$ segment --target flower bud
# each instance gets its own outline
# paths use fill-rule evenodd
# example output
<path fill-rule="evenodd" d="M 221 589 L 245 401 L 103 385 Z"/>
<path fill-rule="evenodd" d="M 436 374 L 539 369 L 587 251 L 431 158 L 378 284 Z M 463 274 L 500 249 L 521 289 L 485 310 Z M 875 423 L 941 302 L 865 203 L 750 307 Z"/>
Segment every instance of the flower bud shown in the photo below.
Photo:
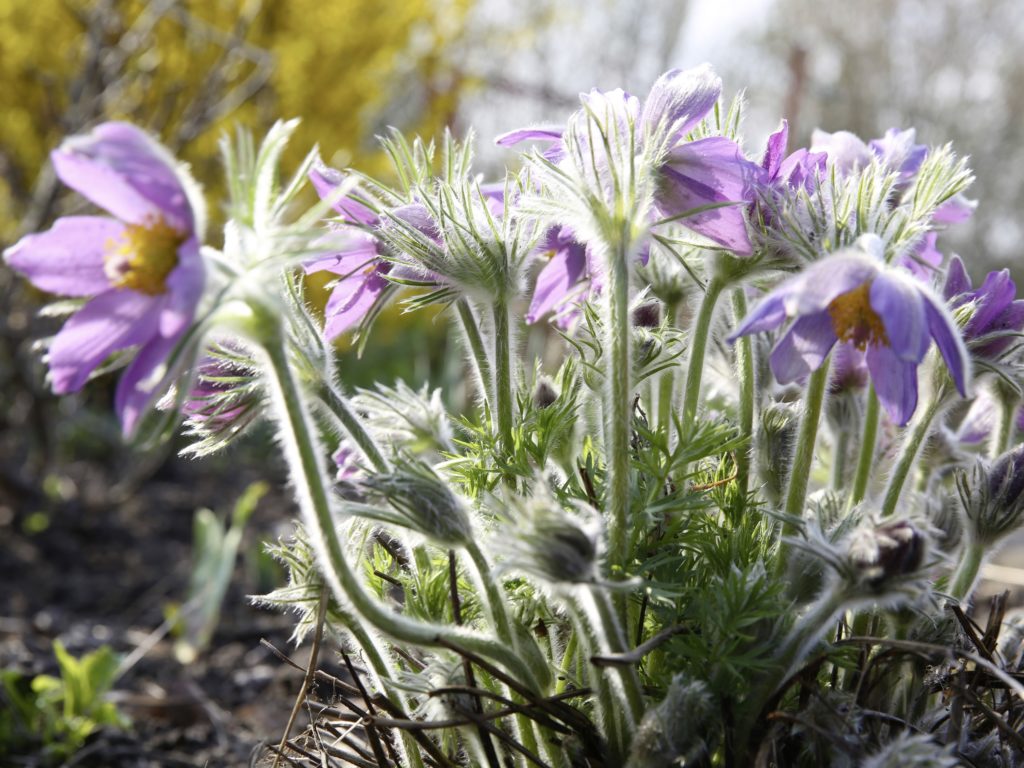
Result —
<path fill-rule="evenodd" d="M 543 486 L 530 498 L 516 497 L 510 500 L 507 526 L 503 526 L 494 544 L 505 556 L 504 568 L 524 572 L 550 584 L 574 584 L 591 583 L 597 580 L 602 528 L 600 518 L 587 507 L 581 505 L 572 511 L 564 509 Z"/>
<path fill-rule="evenodd" d="M 858 582 L 872 590 L 878 590 L 894 579 L 912 574 L 921 568 L 927 549 L 927 540 L 923 533 L 908 521 L 895 521 L 871 529 L 866 528 L 854 533 L 848 547 L 848 554 Z"/>
<path fill-rule="evenodd" d="M 663 701 L 647 711 L 639 725 L 631 747 L 627 768 L 668 768 L 679 765 L 688 765 L 707 752 L 707 745 L 704 739 L 707 727 L 714 713 L 713 701 L 706 685 L 700 681 L 691 681 L 680 673 L 673 678 Z"/>
<path fill-rule="evenodd" d="M 215 451 L 240 434 L 258 417 L 262 410 L 263 398 L 249 353 L 240 342 L 230 340 L 213 345 L 197 365 L 194 379 L 187 394 L 178 406 L 184 418 L 188 432 L 199 439 L 186 450 L 198 456 Z M 171 391 L 158 405 L 163 409 L 173 409 L 178 402 L 177 392 Z"/>
<path fill-rule="evenodd" d="M 632 320 L 634 327 L 649 328 L 656 328 L 660 326 L 661 322 L 661 309 L 659 303 L 650 301 L 642 304 L 633 310 Z"/>
<path fill-rule="evenodd" d="M 534 406 L 538 409 L 545 409 L 553 405 L 558 400 L 558 394 L 555 390 L 550 381 L 545 378 L 540 378 L 537 383 L 533 395 Z"/>
<path fill-rule="evenodd" d="M 762 411 L 761 423 L 756 446 L 759 456 L 758 466 L 764 494 L 770 503 L 777 505 L 782 498 L 791 469 L 793 449 L 799 425 L 798 415 L 793 408 L 785 404 L 771 404 Z"/>
<path fill-rule="evenodd" d="M 988 463 L 979 460 L 971 471 L 961 471 L 957 473 L 956 483 L 965 517 L 966 530 L 975 542 L 984 545 L 996 544 L 1024 523 L 1024 443 L 999 456 L 995 461 Z"/>
<path fill-rule="evenodd" d="M 394 472 L 384 475 L 373 475 L 364 482 L 365 487 L 383 497 L 394 511 L 394 515 L 381 514 L 380 519 L 393 522 L 408 528 L 443 546 L 449 547 L 462 546 L 472 538 L 472 528 L 468 511 L 464 503 L 433 470 L 420 462 L 404 461 L 396 464 Z"/>

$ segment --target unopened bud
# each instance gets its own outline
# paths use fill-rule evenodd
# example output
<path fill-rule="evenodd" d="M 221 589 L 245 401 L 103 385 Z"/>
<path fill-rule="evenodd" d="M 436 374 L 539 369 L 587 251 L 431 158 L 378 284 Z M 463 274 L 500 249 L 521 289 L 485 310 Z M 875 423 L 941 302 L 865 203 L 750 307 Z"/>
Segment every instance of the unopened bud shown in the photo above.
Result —
<path fill-rule="evenodd" d="M 557 401 L 559 395 L 551 384 L 546 378 L 542 378 L 537 382 L 533 396 L 534 406 L 539 409 L 544 409 L 549 407 Z"/>
<path fill-rule="evenodd" d="M 985 545 L 995 544 L 1024 524 L 1024 443 L 1003 454 L 990 464 L 979 461 L 971 471 L 960 471 L 957 476 L 957 486 L 965 515 L 966 529 L 975 542 Z"/>
<path fill-rule="evenodd" d="M 660 326 L 661 322 L 661 312 L 660 305 L 656 302 L 647 302 L 637 307 L 633 312 L 632 322 L 634 326 L 646 328 L 656 328 Z"/>
<path fill-rule="evenodd" d="M 925 536 L 908 521 L 897 521 L 879 526 L 873 529 L 862 529 L 854 534 L 849 545 L 849 556 L 861 583 L 872 589 L 879 589 L 892 579 L 914 573 L 922 566 L 927 547 Z"/>
<path fill-rule="evenodd" d="M 401 524 L 444 546 L 462 546 L 470 540 L 472 531 L 468 512 L 465 505 L 444 482 L 428 467 L 418 462 L 407 461 L 397 464 L 393 473 L 384 475 L 373 475 L 364 482 L 364 486 L 384 497 L 397 513 Z"/>

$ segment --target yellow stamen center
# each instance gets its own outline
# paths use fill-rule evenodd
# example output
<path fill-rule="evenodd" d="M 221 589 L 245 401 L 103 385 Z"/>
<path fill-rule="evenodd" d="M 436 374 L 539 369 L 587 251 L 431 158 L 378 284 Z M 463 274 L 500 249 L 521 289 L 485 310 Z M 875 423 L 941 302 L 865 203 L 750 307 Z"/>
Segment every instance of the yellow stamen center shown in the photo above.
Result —
<path fill-rule="evenodd" d="M 182 233 L 170 225 L 163 217 L 148 217 L 142 224 L 127 225 L 120 240 L 110 242 L 104 258 L 105 273 L 114 287 L 131 289 L 148 295 L 158 295 L 166 292 L 166 279 L 179 262 L 178 249 L 186 238 Z"/>
<path fill-rule="evenodd" d="M 863 350 L 869 345 L 877 345 L 890 346 L 883 321 L 870 305 L 870 282 L 866 282 L 857 288 L 835 298 L 827 307 L 835 333 L 840 341 L 853 343 L 858 349 Z"/>

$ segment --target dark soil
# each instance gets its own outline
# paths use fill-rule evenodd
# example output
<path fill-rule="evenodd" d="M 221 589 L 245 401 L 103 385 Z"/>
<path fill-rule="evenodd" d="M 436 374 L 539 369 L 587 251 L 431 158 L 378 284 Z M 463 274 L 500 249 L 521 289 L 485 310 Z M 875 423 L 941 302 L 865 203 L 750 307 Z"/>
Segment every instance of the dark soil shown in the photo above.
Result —
<path fill-rule="evenodd" d="M 249 482 L 264 478 L 281 489 L 282 471 L 269 446 L 266 453 L 232 454 L 205 462 L 159 457 L 128 487 L 116 480 L 116 471 L 97 463 L 74 463 L 59 470 L 63 488 L 43 494 L 31 476 L 11 470 L 0 488 L 0 667 L 29 674 L 58 673 L 51 645 L 58 638 L 75 657 L 106 644 L 123 657 L 153 644 L 117 683 L 110 697 L 132 721 L 128 731 L 99 730 L 67 765 L 136 768 L 166 766 L 249 766 L 265 742 L 278 742 L 303 675 L 277 658 L 260 640 L 265 640 L 303 664 L 307 652 L 289 647 L 290 619 L 252 607 L 245 596 L 273 589 L 276 576 L 256 569 L 261 542 L 290 532 L 291 505 L 278 491 L 263 499 L 249 523 L 219 627 L 209 650 L 187 667 L 179 663 L 172 652 L 173 639 L 163 635 L 166 608 L 185 601 L 191 565 L 192 519 L 196 507 L 207 506 L 224 516 Z M 8 758 L 11 766 L 45 766 L 42 753 L 35 747 L 29 753 Z"/>

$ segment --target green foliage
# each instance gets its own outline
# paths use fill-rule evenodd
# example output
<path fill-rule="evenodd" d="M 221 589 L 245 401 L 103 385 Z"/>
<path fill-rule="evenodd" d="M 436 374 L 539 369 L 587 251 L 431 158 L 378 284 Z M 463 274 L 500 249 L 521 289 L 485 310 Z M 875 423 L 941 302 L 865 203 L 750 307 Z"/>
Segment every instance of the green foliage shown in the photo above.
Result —
<path fill-rule="evenodd" d="M 177 625 L 178 638 L 175 644 L 175 655 L 184 665 L 193 662 L 199 654 L 208 647 L 219 621 L 221 608 L 231 580 L 245 525 L 255 510 L 260 500 L 270 490 L 267 483 L 259 481 L 250 484 L 235 503 L 229 526 L 220 520 L 213 511 L 203 508 L 196 512 L 193 525 L 193 566 L 186 603 L 180 612 Z"/>
<path fill-rule="evenodd" d="M 104 726 L 123 728 L 129 724 L 113 703 L 103 700 L 117 678 L 118 660 L 109 647 L 104 646 L 77 659 L 70 655 L 59 641 L 54 641 L 53 647 L 61 676 L 39 675 L 31 678 L 13 670 L 0 671 L 0 757 L 17 755 L 39 748 L 52 764 L 63 762 L 83 746 L 93 732 Z"/>

